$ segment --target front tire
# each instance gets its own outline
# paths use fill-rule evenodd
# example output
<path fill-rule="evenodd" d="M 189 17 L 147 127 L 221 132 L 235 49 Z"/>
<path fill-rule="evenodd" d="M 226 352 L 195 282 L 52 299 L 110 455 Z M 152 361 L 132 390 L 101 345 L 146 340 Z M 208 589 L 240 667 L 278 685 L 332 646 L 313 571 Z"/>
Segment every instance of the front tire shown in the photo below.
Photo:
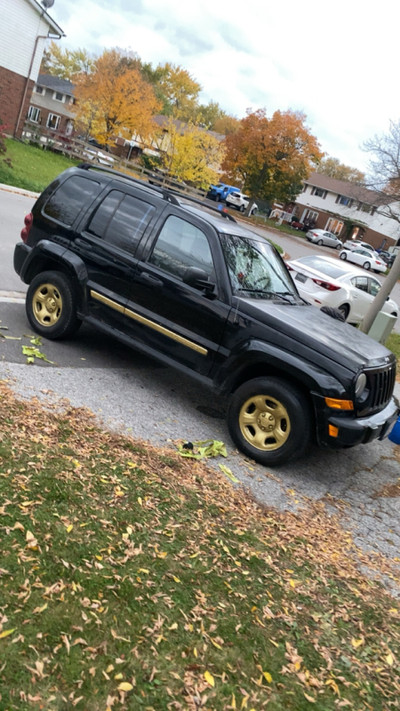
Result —
<path fill-rule="evenodd" d="M 77 315 L 77 305 L 76 292 L 70 279 L 61 272 L 45 271 L 35 276 L 29 286 L 26 298 L 26 313 L 30 324 L 37 333 L 50 340 L 65 338 L 73 334 L 80 327 L 81 322 Z"/>
<path fill-rule="evenodd" d="M 306 450 L 311 438 L 311 411 L 305 396 L 294 386 L 278 378 L 272 377 L 259 377 L 246 382 L 234 392 L 228 409 L 227 422 L 231 437 L 239 449 L 245 454 L 265 466 L 283 464 L 292 459 L 300 457 Z"/>
<path fill-rule="evenodd" d="M 340 253 L 340 257 L 342 260 L 346 260 L 347 258 L 347 257 L 346 253 L 342 253 L 341 255 Z"/>

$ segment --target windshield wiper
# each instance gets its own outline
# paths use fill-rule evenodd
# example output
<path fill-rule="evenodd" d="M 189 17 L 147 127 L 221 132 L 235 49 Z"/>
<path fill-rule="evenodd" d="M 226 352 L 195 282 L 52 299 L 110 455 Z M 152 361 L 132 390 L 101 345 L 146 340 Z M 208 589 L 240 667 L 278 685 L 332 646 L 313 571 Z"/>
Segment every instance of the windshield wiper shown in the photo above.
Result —
<path fill-rule="evenodd" d="M 267 291 L 264 289 L 253 289 L 241 287 L 237 290 L 241 292 L 260 294 L 262 296 L 266 299 L 272 300 L 277 298 L 283 301 L 292 305 L 300 302 L 297 296 L 291 292 L 288 291 L 284 292 L 275 292 Z"/>

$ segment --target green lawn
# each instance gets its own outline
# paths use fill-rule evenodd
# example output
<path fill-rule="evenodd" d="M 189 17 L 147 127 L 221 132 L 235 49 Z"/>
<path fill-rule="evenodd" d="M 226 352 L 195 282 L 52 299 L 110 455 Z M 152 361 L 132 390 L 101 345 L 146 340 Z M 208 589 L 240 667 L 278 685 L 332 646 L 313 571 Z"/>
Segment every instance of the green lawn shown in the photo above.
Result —
<path fill-rule="evenodd" d="M 89 412 L 71 409 L 59 413 L 50 405 L 17 401 L 5 383 L 0 383 L 0 534 L 3 548 L 0 563 L 0 708 L 9 711 L 53 711 L 184 710 L 309 711 L 335 711 L 341 707 L 362 711 L 382 711 L 397 708 L 400 695 L 400 605 L 378 585 L 361 575 L 359 563 L 394 576 L 385 560 L 371 559 L 357 551 L 348 532 L 319 505 L 312 505 L 300 515 L 279 513 L 258 505 L 224 476 L 170 450 L 161 450 L 97 429 Z"/>
<path fill-rule="evenodd" d="M 77 163 L 79 161 L 72 161 L 64 156 L 45 150 L 41 148 L 17 141 L 13 139 L 6 139 L 6 143 L 7 149 L 6 158 L 11 160 L 11 167 L 6 164 L 0 157 L 0 183 L 11 185 L 33 191 L 40 192 L 61 172 L 68 167 Z"/>

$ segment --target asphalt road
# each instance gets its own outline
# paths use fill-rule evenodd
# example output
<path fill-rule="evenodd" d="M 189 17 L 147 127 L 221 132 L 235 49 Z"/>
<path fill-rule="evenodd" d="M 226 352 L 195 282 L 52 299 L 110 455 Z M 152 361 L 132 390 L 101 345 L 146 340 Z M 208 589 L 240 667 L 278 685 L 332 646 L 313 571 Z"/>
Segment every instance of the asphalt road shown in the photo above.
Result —
<path fill-rule="evenodd" d="M 363 550 L 371 550 L 398 562 L 400 555 L 400 499 L 397 494 L 400 477 L 400 449 L 387 440 L 337 452 L 314 448 L 307 458 L 289 465 L 269 470 L 247 459 L 232 446 L 225 422 L 225 404 L 181 374 L 133 351 L 85 326 L 70 341 L 62 342 L 43 341 L 39 349 L 51 363 L 37 359 L 33 365 L 27 365 L 21 346 L 30 344 L 31 331 L 25 316 L 23 294 L 26 288 L 13 272 L 12 255 L 26 213 L 30 210 L 34 198 L 0 190 L 0 332 L 8 338 L 0 338 L 0 378 L 8 380 L 17 393 L 24 397 L 37 396 L 44 401 L 66 399 L 74 406 L 86 407 L 93 411 L 104 425 L 158 445 L 174 446 L 175 440 L 219 439 L 227 444 L 228 458 L 222 460 L 257 499 L 269 506 L 285 509 L 299 510 L 315 501 L 324 502 L 327 512 L 340 518 L 345 528 L 352 532 L 354 540 Z M 315 250 L 300 237 L 291 238 L 271 235 L 293 258 Z M 386 579 L 393 594 L 400 595 L 400 584 Z M 210 460 L 210 466 L 218 467 L 217 460 Z"/>

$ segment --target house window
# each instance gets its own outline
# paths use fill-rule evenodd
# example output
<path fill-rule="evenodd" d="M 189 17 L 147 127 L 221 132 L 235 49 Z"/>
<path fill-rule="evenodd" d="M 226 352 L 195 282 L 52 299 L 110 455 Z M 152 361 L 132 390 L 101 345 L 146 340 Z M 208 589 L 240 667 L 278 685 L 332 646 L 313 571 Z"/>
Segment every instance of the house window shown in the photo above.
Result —
<path fill-rule="evenodd" d="M 303 216 L 302 222 L 305 224 L 309 225 L 313 224 L 314 225 L 317 221 L 319 214 L 318 212 L 310 210 L 306 210 L 305 214 Z"/>
<path fill-rule="evenodd" d="M 40 94 L 45 94 L 45 88 L 41 86 L 35 85 L 34 90 L 35 93 Z"/>
<path fill-rule="evenodd" d="M 320 188 L 314 187 L 313 186 L 311 193 L 311 194 L 317 196 L 315 197 L 320 197 L 323 199 L 325 199 L 327 194 L 327 191 Z"/>
<path fill-rule="evenodd" d="M 41 110 L 36 107 L 32 106 L 30 106 L 28 112 L 28 119 L 31 121 L 35 123 L 39 123 L 40 121 L 40 111 Z"/>
<path fill-rule="evenodd" d="M 64 102 L 65 101 L 65 97 L 63 93 L 58 92 L 54 92 L 53 95 L 53 99 L 60 102 Z"/>
<path fill-rule="evenodd" d="M 369 214 L 373 208 L 371 208 L 371 206 L 364 203 L 359 203 L 357 209 L 361 210 L 361 211 Z"/>
<path fill-rule="evenodd" d="M 60 122 L 60 116 L 50 113 L 48 116 L 46 126 L 51 129 L 55 130 L 58 129 Z"/>
<path fill-rule="evenodd" d="M 337 203 L 344 206 L 351 207 L 353 202 L 354 201 L 350 198 L 345 196 L 339 195 L 338 196 L 335 203 Z"/>
<path fill-rule="evenodd" d="M 343 228 L 344 224 L 343 222 L 334 218 L 330 218 L 327 223 L 326 228 L 326 230 L 331 232 L 337 236 L 339 236 L 340 235 Z"/>

